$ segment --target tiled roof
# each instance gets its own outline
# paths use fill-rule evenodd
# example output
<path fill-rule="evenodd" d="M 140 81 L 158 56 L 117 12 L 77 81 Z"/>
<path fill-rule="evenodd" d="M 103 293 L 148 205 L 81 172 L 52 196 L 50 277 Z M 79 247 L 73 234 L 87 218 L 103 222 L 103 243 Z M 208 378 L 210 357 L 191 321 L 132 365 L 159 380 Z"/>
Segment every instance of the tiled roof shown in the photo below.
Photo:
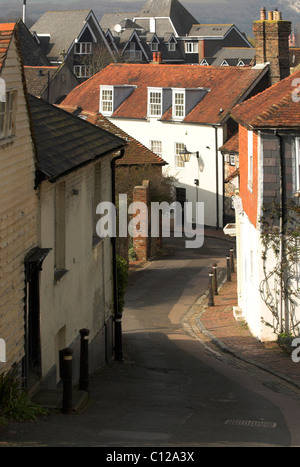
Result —
<path fill-rule="evenodd" d="M 39 171 L 47 178 L 56 178 L 64 175 L 84 165 L 92 162 L 96 159 L 112 151 L 117 151 L 126 146 L 124 140 L 106 131 L 76 117 L 36 97 L 29 95 L 28 97 L 30 113 L 32 123 L 33 135 L 37 153 L 37 163 Z"/>
<path fill-rule="evenodd" d="M 250 128 L 278 128 L 283 127 L 299 129 L 300 115 L 300 103 L 293 98 L 293 92 L 298 100 L 300 95 L 297 91 L 300 81 L 300 70 L 287 78 L 277 83 L 263 92 L 234 108 L 231 114 L 236 121 Z"/>
<path fill-rule="evenodd" d="M 15 23 L 1 23 L 0 26 L 0 69 L 1 69 L 6 57 L 7 51 L 14 33 L 15 27 Z"/>
<path fill-rule="evenodd" d="M 63 105 L 79 106 L 86 110 L 97 113 L 99 109 L 99 85 L 131 85 L 136 87 L 132 93 L 114 112 L 113 117 L 143 119 L 147 117 L 147 87 L 205 88 L 209 90 L 206 95 L 191 111 L 183 121 L 187 123 L 220 124 L 228 116 L 228 112 L 237 104 L 265 73 L 267 69 L 253 69 L 241 67 L 205 67 L 198 65 L 184 65 L 146 64 L 142 65 L 132 64 L 112 64 L 73 90 L 64 101 Z M 164 120 L 169 117 L 165 114 Z"/>
<path fill-rule="evenodd" d="M 116 136 L 125 140 L 127 144 L 124 156 L 116 161 L 116 165 L 146 165 L 144 164 L 158 165 L 162 166 L 167 164 L 164 160 L 141 143 L 116 126 L 106 118 L 100 114 L 81 111 L 80 115 L 86 118 L 87 121 L 115 135 Z M 73 107 L 59 106 L 68 112 L 72 113 L 77 109 Z"/>
<path fill-rule="evenodd" d="M 233 135 L 233 136 L 229 138 L 227 142 L 221 147 L 218 149 L 223 153 L 227 153 L 227 154 L 231 153 L 234 154 L 239 153 L 239 134 L 238 132 Z"/>

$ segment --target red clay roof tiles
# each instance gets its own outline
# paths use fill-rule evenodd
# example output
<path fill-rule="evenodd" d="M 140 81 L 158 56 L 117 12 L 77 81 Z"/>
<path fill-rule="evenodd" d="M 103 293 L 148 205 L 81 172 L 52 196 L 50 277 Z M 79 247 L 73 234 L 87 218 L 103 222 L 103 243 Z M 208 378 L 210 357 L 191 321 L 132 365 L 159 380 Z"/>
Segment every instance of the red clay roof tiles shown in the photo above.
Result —
<path fill-rule="evenodd" d="M 63 103 L 65 105 L 80 105 L 83 109 L 98 113 L 99 109 L 99 85 L 133 85 L 137 87 L 128 98 L 117 108 L 112 117 L 123 118 L 145 119 L 147 115 L 147 87 L 205 88 L 210 90 L 205 97 L 191 111 L 183 121 L 187 123 L 220 124 L 227 116 L 229 111 L 243 98 L 245 94 L 263 74 L 266 70 L 237 67 L 204 67 L 197 65 L 133 64 L 112 64 L 73 90 L 67 97 Z M 164 114 L 164 120 L 168 118 L 168 114 Z"/>
<path fill-rule="evenodd" d="M 15 27 L 15 23 L 0 23 L 0 70 L 6 57 L 6 54 L 14 32 Z"/>
<path fill-rule="evenodd" d="M 254 128 L 299 128 L 300 124 L 300 102 L 296 101 L 300 98 L 300 91 L 297 90 L 300 84 L 300 71 L 298 71 L 259 94 L 234 108 L 231 114 L 236 121 L 247 127 Z"/>

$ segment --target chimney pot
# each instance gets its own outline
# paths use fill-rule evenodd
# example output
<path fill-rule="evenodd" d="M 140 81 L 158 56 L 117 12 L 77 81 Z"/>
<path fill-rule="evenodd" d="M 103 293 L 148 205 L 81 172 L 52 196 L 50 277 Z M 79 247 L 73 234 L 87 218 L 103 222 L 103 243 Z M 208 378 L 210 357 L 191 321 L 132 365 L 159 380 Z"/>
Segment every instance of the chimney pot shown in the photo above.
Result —
<path fill-rule="evenodd" d="M 260 16 L 261 21 L 265 21 L 266 19 L 266 10 L 264 6 L 262 9 L 261 7 Z"/>
<path fill-rule="evenodd" d="M 271 21 L 273 20 L 273 11 L 269 11 L 268 14 L 268 20 Z"/>

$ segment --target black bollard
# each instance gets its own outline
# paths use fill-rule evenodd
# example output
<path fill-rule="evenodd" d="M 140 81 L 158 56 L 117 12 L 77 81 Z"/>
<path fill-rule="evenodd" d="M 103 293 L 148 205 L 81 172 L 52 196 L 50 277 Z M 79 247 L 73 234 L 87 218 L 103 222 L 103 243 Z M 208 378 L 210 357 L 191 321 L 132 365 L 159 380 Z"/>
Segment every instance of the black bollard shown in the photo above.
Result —
<path fill-rule="evenodd" d="M 90 331 L 87 329 L 81 329 L 80 332 L 81 337 L 80 360 L 80 370 L 79 385 L 79 389 L 82 390 L 87 391 L 89 387 L 89 336 L 88 338 Z"/>
<path fill-rule="evenodd" d="M 230 256 L 225 257 L 227 258 L 227 281 L 230 282 L 231 282 L 231 271 Z"/>
<path fill-rule="evenodd" d="M 218 291 L 217 274 L 217 265 L 215 262 L 213 265 L 213 285 L 214 295 L 218 295 Z"/>
<path fill-rule="evenodd" d="M 73 408 L 72 383 L 72 361 L 73 349 L 67 348 L 62 351 L 62 358 L 63 370 L 62 374 L 63 384 L 63 392 L 62 411 L 64 414 L 68 414 L 72 413 Z"/>
<path fill-rule="evenodd" d="M 231 268 L 231 272 L 234 272 L 234 250 L 232 247 L 230 250 L 230 254 Z"/>
<path fill-rule="evenodd" d="M 209 293 L 208 306 L 214 306 L 214 302 L 213 287 L 213 273 L 211 270 L 209 273 Z"/>
<path fill-rule="evenodd" d="M 122 337 L 122 315 L 118 313 L 119 314 L 115 314 L 114 320 L 115 324 L 115 360 L 118 361 L 123 361 Z"/>

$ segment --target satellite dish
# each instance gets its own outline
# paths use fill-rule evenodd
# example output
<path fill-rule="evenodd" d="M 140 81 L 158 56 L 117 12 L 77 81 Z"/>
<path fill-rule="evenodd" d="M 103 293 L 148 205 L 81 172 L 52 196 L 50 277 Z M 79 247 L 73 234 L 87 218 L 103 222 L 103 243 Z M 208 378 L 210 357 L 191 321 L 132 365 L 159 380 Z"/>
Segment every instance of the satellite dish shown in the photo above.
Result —
<path fill-rule="evenodd" d="M 116 24 L 114 28 L 115 32 L 120 33 L 122 30 L 122 28 L 120 24 Z"/>

